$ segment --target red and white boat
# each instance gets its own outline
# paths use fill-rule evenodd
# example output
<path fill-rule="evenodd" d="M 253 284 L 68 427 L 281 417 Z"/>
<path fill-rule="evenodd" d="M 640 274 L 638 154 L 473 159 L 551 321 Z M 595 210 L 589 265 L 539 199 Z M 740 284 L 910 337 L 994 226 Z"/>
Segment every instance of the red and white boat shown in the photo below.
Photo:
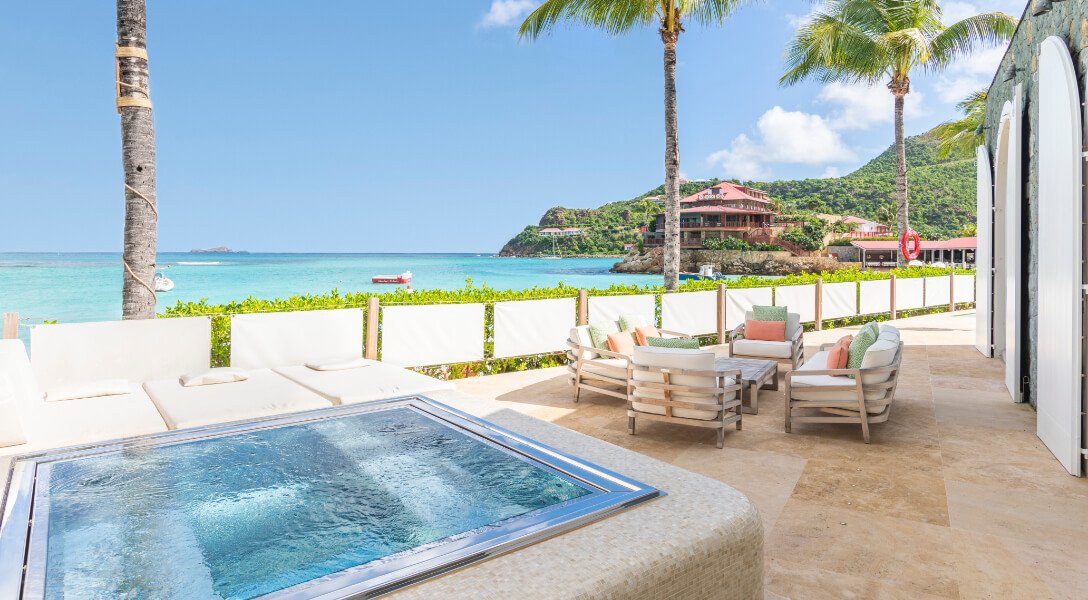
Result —
<path fill-rule="evenodd" d="M 412 279 L 412 275 L 411 271 L 406 271 L 399 275 L 376 275 L 372 277 L 372 283 L 377 284 L 410 284 Z"/>

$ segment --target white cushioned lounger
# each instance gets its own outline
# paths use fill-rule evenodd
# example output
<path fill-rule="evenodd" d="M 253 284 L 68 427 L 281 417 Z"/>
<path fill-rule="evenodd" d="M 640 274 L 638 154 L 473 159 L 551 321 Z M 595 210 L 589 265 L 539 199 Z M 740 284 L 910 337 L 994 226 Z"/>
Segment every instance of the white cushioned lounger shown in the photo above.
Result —
<path fill-rule="evenodd" d="M 60 401 L 45 401 L 35 377 L 23 343 L 19 340 L 0 340 L 0 375 L 5 378 L 14 397 L 27 445 L 36 448 L 57 447 L 122 438 L 166 431 L 166 425 L 150 400 L 137 383 L 133 383 L 129 394 Z"/>
<path fill-rule="evenodd" d="M 243 369 L 268 368 L 324 397 L 335 404 L 353 403 L 453 388 L 451 384 L 409 370 L 372 360 L 365 361 L 367 366 L 340 370 L 319 371 L 306 367 L 305 363 L 335 362 L 361 358 L 363 342 L 363 314 L 361 309 L 328 310 L 234 315 L 231 322 L 231 365 Z"/>
<path fill-rule="evenodd" d="M 357 368 L 332 371 L 317 371 L 303 365 L 285 367 L 274 369 L 277 373 L 321 395 L 335 404 L 349 404 L 376 400 L 390 397 L 454 389 L 450 382 L 440 380 L 412 371 L 368 359 L 365 366 Z"/>
<path fill-rule="evenodd" d="M 177 377 L 145 383 L 144 387 L 170 429 L 180 429 L 329 407 L 330 402 L 308 390 L 287 380 L 268 369 L 255 369 L 247 372 L 249 378 L 240 382 L 183 387 Z"/>

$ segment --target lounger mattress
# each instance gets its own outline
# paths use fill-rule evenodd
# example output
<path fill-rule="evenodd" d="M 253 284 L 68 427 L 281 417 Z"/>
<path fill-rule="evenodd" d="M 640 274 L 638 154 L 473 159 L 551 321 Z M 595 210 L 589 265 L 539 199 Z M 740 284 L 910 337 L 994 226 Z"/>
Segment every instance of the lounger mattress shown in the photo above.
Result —
<path fill-rule="evenodd" d="M 255 369 L 248 372 L 249 377 L 246 381 L 190 387 L 183 387 L 177 379 L 160 380 L 146 383 L 145 389 L 170 429 L 179 429 L 328 407 L 331 403 L 318 395 L 278 375 L 269 369 Z"/>
<path fill-rule="evenodd" d="M 406 395 L 454 389 L 452 384 L 406 369 L 385 364 L 378 361 L 368 360 L 365 367 L 332 371 L 318 371 L 302 365 L 278 368 L 274 370 L 281 375 L 319 394 L 335 404 L 350 404 Z"/>

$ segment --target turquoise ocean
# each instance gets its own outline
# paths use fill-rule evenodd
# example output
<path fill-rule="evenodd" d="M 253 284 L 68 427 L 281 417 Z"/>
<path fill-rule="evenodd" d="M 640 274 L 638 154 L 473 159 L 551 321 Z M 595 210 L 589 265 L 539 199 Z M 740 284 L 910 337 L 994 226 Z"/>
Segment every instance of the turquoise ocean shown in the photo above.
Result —
<path fill-rule="evenodd" d="M 495 289 L 521 289 L 559 284 L 588 288 L 606 288 L 613 284 L 657 284 L 661 276 L 617 274 L 608 271 L 618 258 L 564 258 L 560 260 L 497 257 L 486 254 L 257 254 L 161 253 L 157 262 L 176 286 L 172 291 L 159 294 L 159 311 L 179 301 L 196 301 L 206 297 L 212 304 L 253 297 L 266 299 L 328 292 L 334 288 L 344 292 L 392 289 L 397 286 L 371 284 L 371 277 L 380 274 L 398 274 L 409 269 L 413 274 L 413 289 L 461 289 L 470 277 L 474 286 L 486 285 Z M 70 322 L 120 319 L 121 313 L 121 284 L 122 270 L 119 253 L 0 253 L 0 312 L 18 312 L 24 326 L 48 320 Z"/>

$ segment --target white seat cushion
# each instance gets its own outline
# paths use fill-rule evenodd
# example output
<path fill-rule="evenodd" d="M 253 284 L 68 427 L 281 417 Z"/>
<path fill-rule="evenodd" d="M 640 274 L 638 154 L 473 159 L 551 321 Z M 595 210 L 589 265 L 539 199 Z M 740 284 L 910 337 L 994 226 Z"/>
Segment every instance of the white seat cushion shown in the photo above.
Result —
<path fill-rule="evenodd" d="M 663 368 L 671 368 L 698 371 L 714 371 L 715 354 L 707 351 L 651 347 L 636 347 L 632 361 L 635 365 Z M 673 408 L 672 413 L 674 417 L 702 420 L 714 420 L 720 416 L 717 408 L 718 400 L 714 395 L 685 392 L 675 392 L 671 394 L 673 400 L 695 403 L 705 403 L 713 408 L 706 411 L 682 408 Z M 717 385 L 717 378 L 693 375 L 671 375 L 670 384 L 711 388 Z M 632 408 L 636 411 L 661 415 L 666 414 L 666 407 L 632 401 Z M 633 380 L 664 383 L 663 374 L 648 371 L 634 370 Z M 664 399 L 664 391 L 650 388 L 636 388 L 633 393 L 635 398 Z M 726 377 L 724 385 L 731 385 L 735 381 Z M 725 400 L 730 400 L 736 397 L 735 391 L 732 395 L 727 394 Z"/>
<path fill-rule="evenodd" d="M 614 378 L 626 378 L 626 371 L 628 364 L 627 360 L 615 358 L 608 359 L 604 358 L 597 358 L 583 364 L 583 373 L 587 372 Z"/>
<path fill-rule="evenodd" d="M 860 368 L 864 369 L 871 368 L 887 367 L 893 363 L 899 347 L 898 341 L 893 341 L 886 339 L 879 339 L 869 347 L 864 354 Z M 867 384 L 881 383 L 889 379 L 891 373 L 881 373 L 877 374 L 862 375 L 862 381 Z"/>
<path fill-rule="evenodd" d="M 366 359 L 367 366 L 351 369 L 328 371 L 317 371 L 303 365 L 277 368 L 276 373 L 320 395 L 334 404 L 351 404 L 407 395 L 454 389 L 454 384 L 403 368 Z"/>
<path fill-rule="evenodd" d="M 143 389 L 135 382 L 127 394 L 49 402 L 40 400 L 34 404 L 27 426 L 29 441 L 37 444 L 57 447 L 164 432 L 167 428 L 160 414 Z"/>
<path fill-rule="evenodd" d="M 26 442 L 21 419 L 17 405 L 14 388 L 5 374 L 0 373 L 0 447 L 15 446 Z"/>
<path fill-rule="evenodd" d="M 192 387 L 183 387 L 177 378 L 148 382 L 144 386 L 148 394 L 171 429 L 194 427 L 328 407 L 331 402 L 267 369 L 250 370 L 248 379 L 238 382 Z"/>
<path fill-rule="evenodd" d="M 842 386 L 856 386 L 856 381 L 850 377 L 842 376 L 820 375 L 804 376 L 799 374 L 805 371 L 827 370 L 828 351 L 821 351 L 807 361 L 795 371 L 791 379 L 791 398 L 797 400 L 822 401 L 857 401 L 856 391 L 852 390 L 830 391 L 820 391 L 819 387 Z M 866 401 L 882 400 L 886 395 L 887 390 L 866 391 L 865 396 Z M 867 412 L 878 413 L 884 410 L 884 406 L 867 407 Z"/>
<path fill-rule="evenodd" d="M 571 329 L 570 334 L 570 339 L 577 344 L 584 347 L 590 348 L 594 347 L 588 325 L 580 325 Z M 583 359 L 591 359 L 596 358 L 599 354 L 589 351 L 585 351 L 582 356 Z"/>
<path fill-rule="evenodd" d="M 779 359 L 788 359 L 792 357 L 792 351 L 793 345 L 791 341 L 786 341 L 780 342 L 774 341 L 752 340 L 742 338 L 733 341 L 733 352 L 738 355 L 755 356 Z"/>

